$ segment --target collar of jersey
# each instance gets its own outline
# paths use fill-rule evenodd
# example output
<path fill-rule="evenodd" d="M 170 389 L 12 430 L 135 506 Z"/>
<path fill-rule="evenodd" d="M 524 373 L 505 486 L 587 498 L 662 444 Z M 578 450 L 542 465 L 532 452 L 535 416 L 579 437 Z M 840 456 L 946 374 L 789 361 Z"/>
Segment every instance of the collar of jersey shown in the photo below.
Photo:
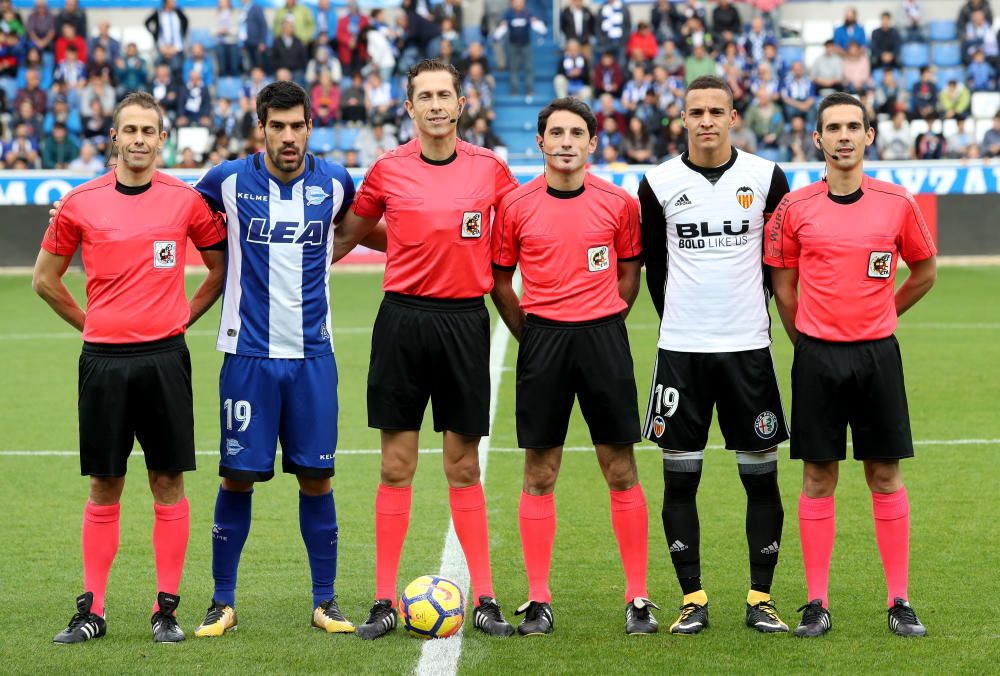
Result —
<path fill-rule="evenodd" d="M 681 156 L 682 162 L 689 168 L 694 171 L 703 175 L 707 179 L 714 184 L 726 171 L 734 165 L 737 158 L 738 152 L 735 147 L 731 147 L 731 157 L 726 163 L 717 167 L 703 167 L 695 164 L 690 160 L 688 152 L 685 151 Z"/>
<path fill-rule="evenodd" d="M 547 194 L 559 199 L 571 199 L 584 193 L 585 189 L 585 184 L 581 184 L 579 188 L 573 190 L 565 191 L 556 189 L 549 185 L 547 185 L 546 190 Z"/>
<path fill-rule="evenodd" d="M 305 154 L 304 162 L 306 166 L 302 174 L 293 179 L 289 182 L 282 181 L 273 175 L 267 168 L 265 162 L 261 159 L 265 151 L 259 151 L 253 155 L 253 161 L 256 169 L 262 172 L 268 177 L 281 185 L 292 185 L 308 176 L 315 168 L 315 157 L 310 153 Z"/>
<path fill-rule="evenodd" d="M 420 155 L 420 159 L 424 162 L 436 166 L 443 166 L 449 164 L 454 161 L 457 157 L 457 147 L 449 157 L 442 160 L 435 160 L 431 159 L 426 156 L 421 152 Z"/>

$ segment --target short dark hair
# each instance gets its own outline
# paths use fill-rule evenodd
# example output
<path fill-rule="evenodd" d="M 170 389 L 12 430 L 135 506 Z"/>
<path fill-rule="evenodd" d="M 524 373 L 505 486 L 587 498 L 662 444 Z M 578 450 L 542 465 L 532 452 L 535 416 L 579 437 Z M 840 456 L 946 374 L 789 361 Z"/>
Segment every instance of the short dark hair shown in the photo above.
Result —
<path fill-rule="evenodd" d="M 137 91 L 129 94 L 120 101 L 115 108 L 112 115 L 112 127 L 117 130 L 119 126 L 119 119 L 122 109 L 129 106 L 137 106 L 146 109 L 154 110 L 157 114 L 158 118 L 158 131 L 163 131 L 163 113 L 162 109 L 152 95 L 145 91 Z"/>
<path fill-rule="evenodd" d="M 311 121 L 311 106 L 309 94 L 299 85 L 290 81 L 277 81 L 267 85 L 261 89 L 256 98 L 256 112 L 261 123 L 266 124 L 269 110 L 287 110 L 302 105 L 306 122 Z"/>
<path fill-rule="evenodd" d="M 456 96 L 460 97 L 462 90 L 462 78 L 459 72 L 453 65 L 445 63 L 437 59 L 424 59 L 412 66 L 407 73 L 407 100 L 412 101 L 414 90 L 414 80 L 420 74 L 426 72 L 444 71 L 449 73 L 452 77 L 452 81 Z"/>
<path fill-rule="evenodd" d="M 819 106 L 816 121 L 816 131 L 822 134 L 822 121 L 825 110 L 831 107 L 841 105 L 846 105 L 855 106 L 861 110 L 864 127 L 866 133 L 871 125 L 868 116 L 862 103 L 852 95 L 844 92 L 835 92 L 825 97 L 821 102 Z"/>
<path fill-rule="evenodd" d="M 706 90 L 713 89 L 720 90 L 726 93 L 730 108 L 734 106 L 734 97 L 733 92 L 729 85 L 719 77 L 713 76 L 701 76 L 694 79 L 688 86 L 685 95 L 685 100 L 688 93 L 695 90 Z"/>
<path fill-rule="evenodd" d="M 549 117 L 556 111 L 566 111 L 580 116 L 585 122 L 590 137 L 595 136 L 597 123 L 591 108 L 581 100 L 571 97 L 561 97 L 553 100 L 539 112 L 537 123 L 538 136 L 544 136 Z"/>

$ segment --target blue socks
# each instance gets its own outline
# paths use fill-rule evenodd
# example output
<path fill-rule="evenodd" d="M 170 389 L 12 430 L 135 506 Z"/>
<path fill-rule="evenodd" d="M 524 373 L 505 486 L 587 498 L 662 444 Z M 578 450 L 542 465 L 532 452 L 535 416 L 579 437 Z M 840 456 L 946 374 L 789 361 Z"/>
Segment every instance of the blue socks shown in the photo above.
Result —
<path fill-rule="evenodd" d="M 317 496 L 309 496 L 299 493 L 299 510 L 301 534 L 306 548 L 312 576 L 313 607 L 334 597 L 334 584 L 337 568 L 338 534 L 335 505 L 332 490 L 328 493 Z"/>
<path fill-rule="evenodd" d="M 250 529 L 253 491 L 245 492 L 236 492 L 226 491 L 220 485 L 215 510 L 215 521 L 212 531 L 213 556 L 212 569 L 215 586 L 213 600 L 235 607 L 235 591 L 240 557 Z"/>

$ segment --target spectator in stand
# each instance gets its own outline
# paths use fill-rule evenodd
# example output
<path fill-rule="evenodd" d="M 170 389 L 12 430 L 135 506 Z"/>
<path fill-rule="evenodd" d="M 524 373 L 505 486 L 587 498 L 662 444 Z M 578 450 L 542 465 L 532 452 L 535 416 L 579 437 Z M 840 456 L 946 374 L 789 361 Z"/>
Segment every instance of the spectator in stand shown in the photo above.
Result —
<path fill-rule="evenodd" d="M 284 5 L 275 11 L 272 26 L 272 33 L 275 38 L 283 35 L 283 24 L 290 18 L 292 22 L 294 35 L 304 44 L 311 43 L 316 33 L 315 21 L 312 10 L 294 0 L 285 0 Z M 347 5 L 349 14 L 352 10 L 353 2 L 349 0 Z M 338 40 L 340 40 L 339 29 L 338 25 Z M 347 62 L 342 59 L 343 64 Z M 356 10 L 356 4 L 353 9 Z"/>
<path fill-rule="evenodd" d="M 971 93 L 963 84 L 952 78 L 940 93 L 938 101 L 938 108 L 943 119 L 951 119 L 962 120 L 969 116 L 971 104 Z"/>
<path fill-rule="evenodd" d="M 873 104 L 878 115 L 887 115 L 892 117 L 900 107 L 905 110 L 907 100 L 907 94 L 900 85 L 896 76 L 896 71 L 889 69 L 883 71 L 881 80 L 875 87 Z"/>
<path fill-rule="evenodd" d="M 757 139 L 755 134 L 745 127 L 744 118 L 740 115 L 736 115 L 735 120 L 730 132 L 730 141 L 732 145 L 738 149 L 755 155 L 757 151 Z"/>
<path fill-rule="evenodd" d="M 46 0 L 36 0 L 34 8 L 26 21 L 25 27 L 28 44 L 43 52 L 53 52 L 56 35 L 56 18 L 49 9 Z"/>
<path fill-rule="evenodd" d="M 368 59 L 366 42 L 363 38 L 364 31 L 369 25 L 368 17 L 361 13 L 355 0 L 348 0 L 346 13 L 338 19 L 336 29 L 336 37 L 338 49 L 338 58 L 346 71 L 352 72 L 361 68 Z"/>
<path fill-rule="evenodd" d="M 701 76 L 709 75 L 714 76 L 716 72 L 716 65 L 714 60 L 708 52 L 705 44 L 694 46 L 692 54 L 685 59 L 684 75 L 686 84 L 690 84 L 695 79 Z"/>
<path fill-rule="evenodd" d="M 592 61 L 592 49 L 591 44 L 596 36 L 596 29 L 595 18 L 592 12 L 584 5 L 583 0 L 570 0 L 568 5 L 560 12 L 560 31 L 567 43 L 571 40 L 575 40 L 588 63 Z"/>
<path fill-rule="evenodd" d="M 946 138 L 946 148 L 945 157 L 955 159 L 963 158 L 968 156 L 970 146 L 976 146 L 977 144 L 973 133 L 966 129 L 966 118 L 956 118 L 956 128 L 955 133 Z"/>
<path fill-rule="evenodd" d="M 982 49 L 977 49 L 973 54 L 972 60 L 967 69 L 967 74 L 969 86 L 972 92 L 985 91 L 995 91 L 997 84 L 995 77 L 995 69 L 986 60 L 985 55 Z"/>
<path fill-rule="evenodd" d="M 920 69 L 920 80 L 915 83 L 911 92 L 910 109 L 910 119 L 929 118 L 936 118 L 938 114 L 938 90 L 933 69 L 929 65 Z"/>
<path fill-rule="evenodd" d="M 40 84 L 41 80 L 40 71 L 36 68 L 30 68 L 25 73 L 25 85 L 17 93 L 13 103 L 15 108 L 19 107 L 22 101 L 27 100 L 31 101 L 35 110 L 43 115 L 47 112 L 47 92 L 41 88 Z"/>
<path fill-rule="evenodd" d="M 669 39 L 663 42 L 660 52 L 654 60 L 654 66 L 663 66 L 669 75 L 683 75 L 684 63 L 684 56 L 678 52 L 676 41 Z"/>
<path fill-rule="evenodd" d="M 492 151 L 498 146 L 504 145 L 502 140 L 493 132 L 487 119 L 483 117 L 478 117 L 474 121 L 472 126 L 467 130 L 463 136 L 463 140 L 474 145 L 483 147 Z"/>
<path fill-rule="evenodd" d="M 90 51 L 90 59 L 85 68 L 85 73 L 88 80 L 95 76 L 100 78 L 113 87 L 117 86 L 117 74 L 115 66 L 108 58 L 106 50 L 104 46 L 96 43 Z"/>
<path fill-rule="evenodd" d="M 663 161 L 682 154 L 687 151 L 687 141 L 686 130 L 681 120 L 677 118 L 670 120 L 667 125 L 659 136 L 656 148 L 656 153 L 659 161 Z"/>
<path fill-rule="evenodd" d="M 313 116 L 317 116 L 319 106 L 324 102 L 329 108 L 331 117 L 335 120 L 339 119 L 341 99 L 341 92 L 339 84 L 339 80 L 334 80 L 331 73 L 328 69 L 320 69 L 318 77 L 310 92 L 310 97 L 313 108 Z"/>
<path fill-rule="evenodd" d="M 242 62 L 240 48 L 241 13 L 239 9 L 233 9 L 232 0 L 217 0 L 214 24 L 214 34 L 216 41 L 215 53 L 218 63 L 218 73 L 220 77 L 238 77 L 242 71 Z"/>
<path fill-rule="evenodd" d="M 463 114 L 457 121 L 457 132 L 460 137 L 472 127 L 477 118 L 483 117 L 491 121 L 495 119 L 495 112 L 490 108 L 484 106 L 478 90 L 476 89 L 470 89 L 465 93 L 466 99 L 466 103 Z M 403 121 L 408 120 L 410 119 L 407 115 Z"/>
<path fill-rule="evenodd" d="M 392 45 L 384 32 L 376 29 L 373 25 L 369 25 L 364 34 L 366 48 L 371 65 L 377 69 L 384 81 L 391 81 L 396 68 L 397 59 Z"/>
<path fill-rule="evenodd" d="M 675 15 L 675 30 L 682 34 L 684 26 L 693 18 L 698 18 L 703 26 L 707 26 L 708 22 L 707 14 L 704 8 L 702 0 L 682 0 L 673 4 L 676 10 Z"/>
<path fill-rule="evenodd" d="M 19 164 L 24 164 L 26 168 L 35 168 L 39 162 L 38 144 L 30 135 L 27 126 L 23 124 L 15 124 L 13 138 L 8 142 L 3 144 L 2 152 L 5 166 L 10 169 Z"/>
<path fill-rule="evenodd" d="M 773 74 L 779 81 L 783 81 L 788 74 L 790 64 L 786 64 L 779 54 L 777 44 L 773 43 L 766 43 L 764 47 L 764 58 L 762 63 L 767 63 L 770 67 Z"/>
<path fill-rule="evenodd" d="M 13 119 L 13 124 L 25 126 L 28 134 L 36 143 L 40 143 L 44 135 L 43 131 L 44 119 L 42 115 L 36 110 L 30 99 L 24 99 L 16 108 L 17 113 Z"/>
<path fill-rule="evenodd" d="M 811 127 L 815 119 L 814 108 L 816 101 L 816 92 L 813 82 L 806 73 L 804 66 L 801 61 L 796 61 L 791 66 L 791 71 L 785 80 L 781 92 L 781 99 L 784 110 L 785 118 L 792 119 L 797 116 L 804 117 L 807 125 Z"/>
<path fill-rule="evenodd" d="M 347 123 L 354 123 L 359 125 L 366 121 L 367 108 L 361 72 L 356 70 L 351 76 L 350 85 L 343 89 L 341 95 L 341 120 Z"/>
<path fill-rule="evenodd" d="M 617 63 L 626 63 L 626 46 L 628 37 L 631 33 L 631 12 L 622 0 L 606 0 L 597 13 L 597 37 L 599 50 L 602 54 L 611 50 Z"/>
<path fill-rule="evenodd" d="M 819 97 L 824 97 L 832 92 L 843 89 L 844 73 L 844 65 L 843 60 L 837 52 L 837 48 L 833 40 L 829 40 L 824 43 L 824 53 L 817 57 L 811 68 L 811 76 Z"/>
<path fill-rule="evenodd" d="M 658 41 L 674 40 L 678 37 L 674 26 L 684 23 L 679 18 L 674 4 L 669 0 L 656 0 L 651 12 L 651 24 Z"/>
<path fill-rule="evenodd" d="M 439 27 L 440 35 L 428 46 L 432 51 L 435 50 L 437 41 L 449 41 L 456 55 L 465 52 L 465 44 L 464 39 L 459 29 L 455 24 L 453 19 L 449 17 L 440 22 Z"/>
<path fill-rule="evenodd" d="M 630 36 L 627 45 L 627 51 L 630 56 L 636 53 L 636 51 L 641 53 L 645 61 L 650 62 L 656 57 L 659 47 L 655 36 L 648 22 L 640 21 L 637 26 L 637 30 Z"/>
<path fill-rule="evenodd" d="M 447 40 L 434 41 L 438 48 L 437 52 L 433 54 L 433 58 L 435 58 L 442 63 L 449 65 L 453 65 L 453 61 L 457 61 L 458 56 L 452 43 Z"/>
<path fill-rule="evenodd" d="M 146 19 L 144 25 L 153 37 L 158 55 L 157 63 L 162 62 L 168 64 L 175 77 L 181 77 L 184 59 L 184 47 L 188 29 L 188 19 L 184 11 L 177 7 L 176 0 L 163 0 L 161 8 L 151 13 Z"/>
<path fill-rule="evenodd" d="M 55 49 L 54 58 L 56 65 L 60 64 L 65 60 L 67 51 L 72 47 L 76 52 L 77 56 L 81 62 L 86 62 L 87 56 L 87 46 L 84 38 L 76 33 L 76 29 L 73 23 L 63 23 L 60 35 L 55 42 Z"/>
<path fill-rule="evenodd" d="M 259 66 L 256 66 L 251 69 L 249 79 L 243 83 L 241 94 L 241 110 L 252 112 L 253 118 L 253 124 L 255 127 L 257 123 L 255 99 L 259 93 L 271 80 L 267 77 L 263 68 Z"/>
<path fill-rule="evenodd" d="M 324 45 L 320 45 L 316 47 L 313 57 L 309 62 L 306 68 L 305 79 L 310 85 L 315 84 L 319 78 L 319 74 L 324 70 L 329 71 L 330 76 L 335 82 L 339 83 L 343 80 L 344 76 L 343 70 L 339 60 L 334 57 L 330 47 Z"/>
<path fill-rule="evenodd" d="M 398 103 L 393 96 L 391 84 L 382 80 L 378 72 L 373 70 L 369 74 L 364 83 L 365 103 L 367 110 L 367 120 L 370 125 L 380 125 L 392 122 L 396 116 L 396 108 Z"/>
<path fill-rule="evenodd" d="M 556 98 L 571 96 L 587 101 L 592 98 L 593 92 L 590 86 L 590 65 L 582 50 L 581 46 L 576 39 L 567 39 L 565 49 L 559 62 L 559 69 L 553 81 Z"/>
<path fill-rule="evenodd" d="M 712 13 L 712 22 L 711 26 L 716 44 L 724 44 L 731 41 L 735 41 L 743 33 L 743 23 L 738 11 L 729 0 L 719 0 Z"/>
<path fill-rule="evenodd" d="M 616 150 L 617 156 L 621 157 L 622 151 L 622 134 L 616 118 L 610 116 L 604 118 L 597 134 L 597 143 L 595 153 L 598 157 L 602 156 L 605 148 L 611 146 Z"/>
<path fill-rule="evenodd" d="M 179 169 L 196 169 L 201 166 L 195 156 L 193 149 L 189 147 L 186 147 L 181 150 L 180 159 L 174 166 Z"/>
<path fill-rule="evenodd" d="M 156 66 L 154 78 L 150 84 L 150 92 L 156 100 L 168 118 L 172 122 L 177 114 L 181 96 L 181 83 L 175 78 L 169 64 L 161 63 Z"/>
<path fill-rule="evenodd" d="M 230 137 L 239 133 L 240 129 L 240 121 L 238 111 L 234 109 L 231 100 L 219 97 L 216 101 L 216 106 L 214 111 L 211 125 L 213 132 L 217 137 L 220 136 Z"/>
<path fill-rule="evenodd" d="M 82 123 L 78 110 L 69 108 L 66 97 L 62 95 L 53 95 L 51 102 L 51 106 L 43 121 L 43 133 L 47 135 L 51 134 L 55 124 L 63 124 L 66 128 L 70 136 L 76 138 L 82 133 Z"/>
<path fill-rule="evenodd" d="M 12 32 L 2 32 L 0 35 L 0 79 L 7 79 L 13 82 L 17 77 L 25 57 L 23 43 L 16 33 Z"/>
<path fill-rule="evenodd" d="M 102 21 L 98 23 L 98 34 L 90 39 L 87 44 L 89 53 L 93 53 L 97 46 L 103 47 L 106 55 L 109 62 L 116 65 L 122 56 L 121 45 L 119 41 L 110 35 L 110 23 L 107 21 Z"/>
<path fill-rule="evenodd" d="M 643 121 L 637 117 L 632 117 L 629 121 L 627 130 L 622 140 L 623 158 L 630 164 L 649 164 L 654 162 L 654 144 L 652 136 Z"/>
<path fill-rule="evenodd" d="M 204 46 L 200 43 L 196 42 L 190 46 L 190 54 L 185 61 L 182 72 L 182 78 L 185 83 L 189 80 L 189 76 L 192 71 L 199 71 L 202 83 L 207 87 L 213 87 L 215 83 L 214 64 L 212 59 L 206 54 Z"/>
<path fill-rule="evenodd" d="M 664 117 L 661 107 L 659 106 L 657 93 L 651 86 L 646 92 L 644 99 L 637 107 L 632 117 L 640 120 L 653 137 L 660 128 Z"/>
<path fill-rule="evenodd" d="M 476 91 L 483 107 L 487 109 L 492 109 L 494 100 L 494 86 L 484 73 L 482 64 L 477 62 L 470 65 L 467 77 L 464 79 L 462 89 L 466 93 L 472 90 Z"/>
<path fill-rule="evenodd" d="M 532 49 L 532 31 L 545 34 L 546 28 L 525 6 L 525 0 L 511 0 L 511 5 L 503 14 L 494 37 L 500 39 L 507 35 L 507 63 L 510 74 L 511 93 L 516 96 L 523 87 L 528 97 L 533 96 L 534 72 Z"/>
<path fill-rule="evenodd" d="M 78 0 L 65 0 L 63 8 L 56 16 L 56 23 L 55 30 L 57 36 L 63 35 L 62 27 L 68 23 L 74 26 L 75 35 L 84 36 L 88 35 L 88 26 L 87 17 L 84 11 L 79 7 Z"/>
<path fill-rule="evenodd" d="M 115 89 L 99 76 L 95 75 L 90 78 L 81 92 L 80 99 L 80 107 L 82 114 L 86 117 L 91 109 L 91 100 L 96 99 L 101 102 L 101 107 L 103 111 L 113 111 L 117 102 L 117 95 Z"/>
<path fill-rule="evenodd" d="M 613 118 L 616 124 L 616 128 L 620 129 L 625 127 L 625 116 L 616 108 L 616 97 L 610 93 L 605 93 L 600 96 L 599 101 L 599 108 L 595 114 L 597 129 L 604 129 L 604 123 L 607 118 Z"/>
<path fill-rule="evenodd" d="M 892 17 L 890 12 L 882 12 L 880 20 L 880 27 L 873 30 L 871 37 L 871 65 L 873 69 L 897 69 L 901 67 L 899 59 L 902 43 L 902 39 L 898 30 L 892 26 Z"/>
<path fill-rule="evenodd" d="M 985 12 L 978 10 L 972 12 L 970 21 L 965 25 L 963 41 L 962 40 L 963 63 L 967 65 L 971 62 L 972 56 L 977 49 L 982 49 L 988 61 L 995 64 L 1000 56 L 1000 48 L 998 48 L 998 39 L 986 17 Z"/>
<path fill-rule="evenodd" d="M 907 25 L 905 41 L 916 42 L 923 42 L 925 39 L 921 26 L 921 11 L 919 5 L 919 0 L 903 0 L 902 5 Z"/>
<path fill-rule="evenodd" d="M 177 127 L 192 126 L 212 127 L 214 107 L 212 97 L 208 85 L 202 81 L 201 72 L 193 69 L 188 75 L 188 79 L 181 92 L 178 107 L 178 116 L 176 122 Z"/>
<path fill-rule="evenodd" d="M 972 19 L 972 15 L 978 11 L 983 13 L 985 22 L 989 24 L 993 24 L 993 14 L 988 2 L 988 0 L 967 0 L 960 10 L 956 20 L 956 27 L 960 33 Z"/>
<path fill-rule="evenodd" d="M 863 48 L 867 48 L 868 44 L 864 29 L 858 22 L 857 17 L 857 10 L 853 7 L 849 7 L 845 10 L 844 23 L 834 29 L 833 40 L 839 53 L 843 56 L 847 54 L 849 46 L 852 41 L 857 43 Z"/>
<path fill-rule="evenodd" d="M 79 171 L 96 172 L 103 171 L 106 163 L 97 156 L 97 152 L 93 144 L 85 141 L 80 146 L 80 151 L 78 157 L 69 163 L 68 169 L 72 171 Z"/>
<path fill-rule="evenodd" d="M 65 125 L 57 122 L 53 127 L 51 134 L 44 139 L 41 146 L 41 169 L 58 169 L 63 170 L 67 168 L 69 163 L 79 155 L 79 145 L 69 136 Z"/>
<path fill-rule="evenodd" d="M 464 26 L 463 15 L 462 0 L 443 0 L 434 4 L 432 12 L 433 20 L 440 25 L 445 19 L 449 19 L 453 22 L 455 26 L 460 28 Z"/>
<path fill-rule="evenodd" d="M 893 114 L 891 127 L 879 131 L 876 135 L 876 144 L 880 152 L 881 160 L 907 160 L 912 159 L 914 152 L 914 139 L 905 111 L 899 110 Z"/>
<path fill-rule="evenodd" d="M 294 81 L 300 84 L 305 84 L 305 73 L 309 58 L 307 48 L 295 33 L 294 20 L 287 19 L 282 22 L 280 35 L 273 40 L 271 55 L 271 65 L 276 70 L 285 68 L 289 70 Z"/>
<path fill-rule="evenodd" d="M 761 91 L 768 98 L 776 102 L 781 101 L 781 83 L 774 75 L 768 62 L 761 62 L 757 67 L 755 74 L 751 79 L 749 89 L 754 101 L 759 101 Z"/>
<path fill-rule="evenodd" d="M 336 39 L 336 34 L 338 19 L 336 11 L 332 6 L 330 0 L 317 0 L 316 6 L 313 10 L 315 30 L 315 34 L 309 47 L 311 51 L 315 43 L 321 35 L 326 37 L 325 44 L 329 44 L 331 40 Z"/>
<path fill-rule="evenodd" d="M 669 75 L 662 66 L 656 66 L 653 70 L 653 75 L 651 85 L 651 89 L 656 93 L 660 107 L 664 110 L 672 104 L 678 101 L 682 101 L 685 88 L 685 83 L 682 77 L 675 75 Z"/>
<path fill-rule="evenodd" d="M 915 159 L 922 160 L 932 160 L 941 159 L 944 155 L 946 151 L 946 143 L 943 137 L 940 133 L 933 131 L 933 124 L 937 118 L 933 116 L 928 116 L 926 120 L 930 128 L 916 137 L 915 146 Z"/>
<path fill-rule="evenodd" d="M 748 107 L 746 117 L 746 128 L 758 138 L 758 148 L 757 152 L 766 158 L 776 162 L 779 158 L 779 149 L 778 138 L 784 127 L 784 119 L 779 105 L 766 89 L 762 88 L 756 91 L 753 105 Z"/>
<path fill-rule="evenodd" d="M 126 46 L 125 53 L 116 73 L 116 78 L 121 88 L 121 95 L 147 88 L 148 84 L 147 66 L 145 61 L 139 54 L 137 46 L 133 41 Z"/>
<path fill-rule="evenodd" d="M 871 75 L 871 65 L 870 60 L 860 44 L 852 40 L 848 45 L 846 54 L 843 58 L 843 69 L 844 83 L 848 92 L 860 96 L 870 90 L 873 86 Z"/>
<path fill-rule="evenodd" d="M 992 127 L 985 132 L 981 143 L 982 155 L 985 157 L 1000 157 L 1000 110 L 994 115 Z"/>
<path fill-rule="evenodd" d="M 632 69 L 630 78 L 624 85 L 620 103 L 627 115 L 631 116 L 634 112 L 639 104 L 644 100 L 646 91 L 651 88 L 651 78 L 641 66 L 637 66 Z"/>
<path fill-rule="evenodd" d="M 485 54 L 482 42 L 473 42 L 469 44 L 466 55 L 456 63 L 456 68 L 464 79 L 468 74 L 473 63 L 478 63 L 482 68 L 484 75 L 490 83 L 491 88 L 495 88 L 495 80 L 491 74 L 489 61 Z"/>
<path fill-rule="evenodd" d="M 102 153 L 106 150 L 109 139 L 107 135 L 111 125 L 111 110 L 104 109 L 99 98 L 90 98 L 89 107 L 84 110 L 82 118 L 83 126 L 82 136 L 84 140 L 94 145 L 97 150 Z"/>
<path fill-rule="evenodd" d="M 607 51 L 601 54 L 600 60 L 596 66 L 591 81 L 595 94 L 599 97 L 605 93 L 611 93 L 616 99 L 620 96 L 624 83 L 624 76 L 613 51 Z"/>
<path fill-rule="evenodd" d="M 704 47 L 706 52 L 711 56 L 715 48 L 712 34 L 708 32 L 704 23 L 700 16 L 692 16 L 687 21 L 682 30 L 683 41 L 682 48 L 687 56 L 691 56 L 697 46 Z"/>
<path fill-rule="evenodd" d="M 263 10 L 256 0 L 243 0 L 243 9 L 240 19 L 239 35 L 243 50 L 246 56 L 248 65 L 251 70 L 256 67 L 267 69 L 268 41 L 268 30 L 267 21 Z"/>
<path fill-rule="evenodd" d="M 56 66 L 54 73 L 54 82 L 60 84 L 65 87 L 65 91 L 70 107 L 79 107 L 79 92 L 86 83 L 85 66 L 77 57 L 76 47 L 71 46 L 67 48 L 64 60 Z"/>
<path fill-rule="evenodd" d="M 795 116 L 790 119 L 789 128 L 780 135 L 778 142 L 782 162 L 805 162 L 809 160 L 809 154 L 813 147 L 811 135 L 807 130 L 806 120 L 801 116 Z"/>
<path fill-rule="evenodd" d="M 358 151 L 360 166 L 367 167 L 384 153 L 396 148 L 400 144 L 393 133 L 386 131 L 386 125 L 377 125 L 370 127 L 365 127 L 359 133 L 355 144 Z"/>
<path fill-rule="evenodd" d="M 776 43 L 774 35 L 765 28 L 764 21 L 761 16 L 756 16 L 751 20 L 750 29 L 743 35 L 741 43 L 743 51 L 750 67 L 755 67 L 757 63 L 764 59 L 764 46 L 769 43 Z"/>
<path fill-rule="evenodd" d="M 740 110 L 738 103 L 744 99 L 749 83 L 746 73 L 746 62 L 739 53 L 737 45 L 733 42 L 727 42 L 717 58 L 717 75 L 724 80 L 733 92 L 734 106 Z"/>

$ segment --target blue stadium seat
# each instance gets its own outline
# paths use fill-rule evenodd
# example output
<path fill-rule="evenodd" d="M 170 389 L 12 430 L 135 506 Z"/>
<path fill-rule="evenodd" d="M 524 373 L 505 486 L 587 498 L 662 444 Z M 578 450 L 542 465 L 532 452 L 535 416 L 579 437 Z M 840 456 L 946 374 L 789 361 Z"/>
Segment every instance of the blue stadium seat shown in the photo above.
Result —
<path fill-rule="evenodd" d="M 332 127 L 314 127 L 310 136 L 308 144 L 308 150 L 314 153 L 327 153 L 332 151 L 336 146 L 336 130 Z"/>
<path fill-rule="evenodd" d="M 788 66 L 797 61 L 804 61 L 804 47 L 797 45 L 783 45 L 779 47 L 778 54 L 781 61 Z"/>
<path fill-rule="evenodd" d="M 216 94 L 217 98 L 224 98 L 232 100 L 238 100 L 241 95 L 241 80 L 237 77 L 228 76 L 219 78 L 216 84 Z"/>
<path fill-rule="evenodd" d="M 188 33 L 188 44 L 200 43 L 206 50 L 212 49 L 216 46 L 217 42 L 215 37 L 209 28 L 191 28 Z"/>
<path fill-rule="evenodd" d="M 911 68 L 917 68 L 928 65 L 930 61 L 929 46 L 923 43 L 904 43 L 901 50 L 901 60 L 904 67 Z"/>
<path fill-rule="evenodd" d="M 911 91 L 913 87 L 920 79 L 920 74 L 918 68 L 907 68 L 903 70 L 903 78 L 902 83 L 904 88 L 907 92 Z"/>
<path fill-rule="evenodd" d="M 956 22 L 952 20 L 934 20 L 929 23 L 927 28 L 930 40 L 936 42 L 949 41 L 953 41 L 958 38 L 957 31 Z"/>
<path fill-rule="evenodd" d="M 966 79 L 964 67 L 958 66 L 959 67 L 942 68 L 937 71 L 937 82 L 939 89 L 943 89 L 950 80 L 955 80 L 964 85 Z"/>
<path fill-rule="evenodd" d="M 360 127 L 341 127 L 339 130 L 337 145 L 337 149 L 342 151 L 355 150 Z"/>
<path fill-rule="evenodd" d="M 939 67 L 950 67 L 959 65 L 961 62 L 961 50 L 960 43 L 956 42 L 940 42 L 933 45 L 933 64 Z"/>

